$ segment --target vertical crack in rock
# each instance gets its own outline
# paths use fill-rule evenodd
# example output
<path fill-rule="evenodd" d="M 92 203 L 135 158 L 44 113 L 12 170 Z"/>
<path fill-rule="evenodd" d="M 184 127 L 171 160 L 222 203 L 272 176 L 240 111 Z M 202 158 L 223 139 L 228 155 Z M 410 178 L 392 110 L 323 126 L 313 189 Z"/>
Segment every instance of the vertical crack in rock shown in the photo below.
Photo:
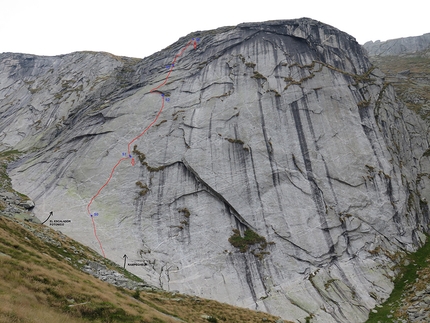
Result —
<path fill-rule="evenodd" d="M 261 100 L 261 95 L 262 94 L 258 93 L 259 100 L 258 98 L 260 116 L 262 131 L 268 156 L 271 169 L 272 181 L 275 188 L 280 184 L 279 173 L 276 168 L 276 170 L 275 171 L 276 164 L 273 159 L 271 146 L 269 142 L 270 140 L 267 135 L 267 133 L 264 115 L 263 108 Z M 279 193 L 277 193 L 278 195 L 278 199 L 280 206 L 281 204 L 279 200 Z"/>
<path fill-rule="evenodd" d="M 244 255 L 245 259 L 245 271 L 246 281 L 252 296 L 253 300 L 256 305 L 256 307 L 258 307 L 257 302 L 257 297 L 254 285 L 254 280 L 250 270 L 249 263 L 247 258 L 246 255 Z"/>
<path fill-rule="evenodd" d="M 381 141 L 378 137 L 378 133 L 374 128 L 374 118 L 371 118 L 370 113 L 370 107 L 359 108 L 359 113 L 362 124 L 362 128 L 374 152 L 374 154 L 377 159 L 379 168 L 384 170 L 384 168 L 380 159 L 383 155 L 385 149 L 381 145 Z M 400 235 L 403 235 L 405 231 L 402 226 L 399 212 L 397 208 L 396 202 L 393 195 L 393 190 L 391 180 L 390 178 L 385 178 L 386 193 L 390 201 L 394 211 L 393 216 L 393 221 L 395 224 Z"/>
<path fill-rule="evenodd" d="M 266 219 L 265 210 L 264 205 L 262 201 L 261 192 L 257 178 L 255 163 L 252 150 L 253 149 L 249 148 L 250 160 L 251 160 L 252 174 L 256 187 L 259 205 L 261 210 L 261 216 L 265 224 L 266 228 L 268 227 Z M 247 194 L 251 197 L 252 195 L 250 191 L 252 190 L 249 190 L 249 194 Z M 291 229 L 289 229 L 287 221 L 285 221 L 289 231 Z M 280 203 L 279 206 L 282 212 L 282 207 Z M 278 202 L 279 204 L 279 199 Z"/>
<path fill-rule="evenodd" d="M 305 107 L 304 110 L 306 117 L 309 129 L 317 152 L 319 153 L 323 163 L 325 172 L 325 175 L 329 185 L 331 193 L 335 203 L 334 205 L 335 213 L 339 214 L 340 212 L 338 208 L 338 199 L 335 191 L 333 185 L 331 178 L 331 175 L 329 171 L 328 166 L 323 155 L 321 154 L 320 149 L 315 133 L 310 114 L 306 101 L 307 100 L 302 100 Z M 349 237 L 345 222 L 339 220 L 339 224 L 340 224 L 343 232 L 342 236 L 344 237 L 348 252 L 349 242 Z M 325 205 L 325 209 L 327 210 L 327 205 Z M 306 98 L 306 96 L 303 97 Z"/>
<path fill-rule="evenodd" d="M 309 155 L 309 151 L 300 115 L 298 101 L 291 102 L 291 110 L 293 117 L 299 141 L 299 143 L 306 171 L 308 181 L 311 188 L 313 201 L 314 201 L 321 225 L 321 229 L 325 238 L 328 248 L 328 254 L 332 255 L 334 252 L 334 243 L 329 230 L 325 216 L 326 214 L 324 199 L 322 193 L 315 180 L 312 168 L 311 160 Z"/>
<path fill-rule="evenodd" d="M 262 131 L 269 161 L 271 169 L 271 174 L 273 185 L 275 189 L 277 197 L 278 204 L 281 214 L 284 214 L 283 205 L 281 201 L 281 197 L 279 192 L 278 187 L 281 183 L 279 176 L 279 171 L 278 171 L 276 163 L 273 158 L 272 149 L 272 145 L 270 142 L 270 138 L 268 138 L 267 133 L 263 107 L 261 98 L 262 94 L 258 93 L 258 99 L 260 116 Z"/>

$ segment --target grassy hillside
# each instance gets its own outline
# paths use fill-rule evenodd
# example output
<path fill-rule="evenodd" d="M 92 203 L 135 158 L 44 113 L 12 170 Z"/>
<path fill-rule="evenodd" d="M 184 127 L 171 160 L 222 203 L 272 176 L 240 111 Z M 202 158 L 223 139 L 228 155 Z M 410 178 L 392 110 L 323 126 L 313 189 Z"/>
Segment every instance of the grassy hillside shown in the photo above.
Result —
<path fill-rule="evenodd" d="M 411 109 L 418 113 L 422 118 L 430 121 L 430 48 L 427 51 L 410 54 L 406 54 L 399 56 L 382 56 L 371 57 L 372 63 L 379 67 L 386 75 L 386 80 L 393 85 L 399 98 Z"/>
<path fill-rule="evenodd" d="M 115 287 L 79 270 L 89 260 L 99 262 L 118 271 L 124 270 L 104 258 L 100 258 L 95 252 L 58 232 L 40 224 L 25 222 L 0 216 L 0 323 L 41 323 L 51 323 L 66 322 L 71 323 L 94 322 L 156 322 L 276 322 L 279 318 L 263 313 L 235 307 L 225 304 L 196 297 L 174 294 L 157 290 L 135 291 Z M 139 279 L 128 272 L 127 277 Z"/>

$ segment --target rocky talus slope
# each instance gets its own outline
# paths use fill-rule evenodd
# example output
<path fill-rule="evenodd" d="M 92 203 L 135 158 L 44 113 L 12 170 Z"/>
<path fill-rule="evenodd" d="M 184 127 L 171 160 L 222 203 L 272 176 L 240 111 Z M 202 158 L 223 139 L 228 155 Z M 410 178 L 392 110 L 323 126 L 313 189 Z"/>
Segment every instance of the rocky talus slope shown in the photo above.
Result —
<path fill-rule="evenodd" d="M 4 152 L 0 152 L 0 215 L 12 218 L 30 221 L 36 223 L 40 223 L 40 220 L 36 217 L 32 211 L 34 207 L 34 202 L 27 196 L 14 190 L 12 186 L 11 180 L 7 173 L 7 165 L 12 161 L 18 158 L 18 151 L 10 150 Z"/>
<path fill-rule="evenodd" d="M 29 196 L 35 203 L 34 214 L 43 221 L 52 210 L 62 232 L 99 251 L 120 265 L 128 256 L 128 269 L 146 281 L 160 288 L 213 299 L 270 313 L 301 322 L 364 322 L 371 309 L 385 300 L 392 290 L 397 263 L 407 251 L 415 251 L 424 241 L 428 230 L 429 170 L 427 123 L 397 99 L 393 87 L 385 81 L 383 73 L 373 66 L 355 39 L 333 27 L 306 18 L 297 20 L 250 23 L 190 34 L 164 50 L 142 60 L 117 57 L 104 53 L 76 53 L 54 57 L 43 57 L 6 53 L 0 55 L 0 132 L 3 152 L 14 148 L 24 154 L 8 166 L 15 189 Z M 136 137 L 152 123 L 145 135 Z"/>

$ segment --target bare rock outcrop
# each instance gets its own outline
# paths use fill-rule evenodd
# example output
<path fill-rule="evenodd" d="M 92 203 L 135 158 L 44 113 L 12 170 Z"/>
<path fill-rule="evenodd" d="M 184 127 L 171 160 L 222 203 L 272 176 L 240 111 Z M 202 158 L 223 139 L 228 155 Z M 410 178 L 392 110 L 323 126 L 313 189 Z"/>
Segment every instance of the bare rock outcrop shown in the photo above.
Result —
<path fill-rule="evenodd" d="M 250 23 L 190 34 L 162 51 L 140 61 L 92 53 L 77 53 L 51 58 L 9 54 L 0 55 L 0 128 L 4 146 L 26 151 L 27 155 L 9 167 L 15 188 L 31 197 L 35 203 L 34 213 L 42 219 L 52 209 L 58 218 L 72 220 L 60 230 L 99 251 L 91 220 L 96 221 L 97 233 L 107 257 L 119 263 L 126 253 L 130 263 L 143 264 L 127 268 L 148 282 L 168 290 L 173 290 L 265 311 L 302 322 L 363 322 L 372 308 L 387 298 L 393 287 L 394 265 L 404 251 L 414 251 L 424 241 L 428 226 L 429 175 L 428 142 L 425 123 L 397 100 L 391 86 L 385 83 L 383 73 L 374 68 L 354 38 L 330 26 L 306 18 L 297 20 Z M 137 165 L 124 162 L 112 171 L 114 165 L 127 154 L 127 144 L 154 121 L 162 101 L 165 107 L 154 125 L 135 142 L 132 155 Z M 89 203 L 111 174 L 112 178 L 91 204 L 99 216 L 91 218 L 86 211 Z M 196 48 L 188 47 L 171 67 L 173 59 L 191 38 L 198 42 Z M 164 81 L 171 69 L 169 80 L 156 92 L 150 90 Z"/>
<path fill-rule="evenodd" d="M 380 40 L 374 42 L 372 41 L 366 42 L 363 46 L 367 51 L 370 56 L 392 56 L 421 52 L 429 48 L 430 48 L 430 33 L 427 33 L 420 36 L 416 36 L 401 38 L 393 39 L 381 42 Z"/>

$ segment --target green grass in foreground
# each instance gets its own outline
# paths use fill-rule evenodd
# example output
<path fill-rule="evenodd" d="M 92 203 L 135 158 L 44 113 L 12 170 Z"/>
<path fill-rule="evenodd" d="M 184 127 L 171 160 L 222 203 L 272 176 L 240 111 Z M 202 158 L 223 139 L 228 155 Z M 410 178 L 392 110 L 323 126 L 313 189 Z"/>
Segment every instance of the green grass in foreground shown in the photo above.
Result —
<path fill-rule="evenodd" d="M 416 253 L 408 254 L 405 259 L 408 264 L 400 268 L 400 273 L 394 282 L 394 288 L 389 298 L 383 303 L 381 308 L 377 308 L 377 313 L 371 312 L 367 321 L 367 323 L 379 323 L 392 322 L 395 318 L 393 314 L 398 310 L 405 290 L 410 284 L 415 282 L 418 277 L 419 279 L 418 271 L 429 266 L 428 260 L 430 257 L 430 240 L 427 236 L 427 240 L 423 247 L 419 249 Z M 393 318 L 388 318 L 387 315 L 393 315 Z"/>

